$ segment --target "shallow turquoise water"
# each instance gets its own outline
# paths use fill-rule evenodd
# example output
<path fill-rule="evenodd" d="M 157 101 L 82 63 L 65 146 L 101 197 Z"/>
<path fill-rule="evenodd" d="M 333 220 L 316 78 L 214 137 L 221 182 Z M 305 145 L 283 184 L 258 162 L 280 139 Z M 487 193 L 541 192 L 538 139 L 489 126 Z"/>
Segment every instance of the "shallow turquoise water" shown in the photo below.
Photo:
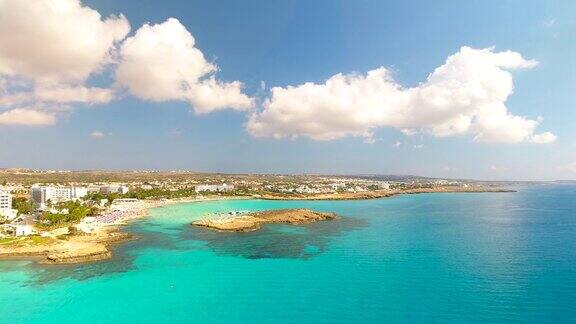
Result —
<path fill-rule="evenodd" d="M 576 322 L 576 186 L 539 186 L 522 188 L 516 193 L 452 194 L 424 194 L 363 201 L 312 201 L 308 202 L 248 201 L 227 201 L 185 204 L 153 209 L 152 217 L 130 224 L 129 229 L 141 239 L 119 246 L 112 260 L 80 266 L 40 266 L 28 261 L 0 261 L 0 323 L 81 323 L 136 322 L 140 323 L 231 322 L 508 322 Z M 271 225 L 253 233 L 231 234 L 215 233 L 187 225 L 207 212 L 302 207 L 337 212 L 344 217 L 340 221 L 316 223 L 304 226 Z"/>

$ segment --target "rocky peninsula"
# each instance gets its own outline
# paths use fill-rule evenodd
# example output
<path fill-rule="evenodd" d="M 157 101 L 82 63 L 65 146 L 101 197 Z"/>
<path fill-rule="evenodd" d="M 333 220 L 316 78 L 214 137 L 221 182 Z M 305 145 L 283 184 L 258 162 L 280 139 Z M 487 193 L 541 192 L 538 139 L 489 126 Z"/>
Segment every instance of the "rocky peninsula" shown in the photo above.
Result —
<path fill-rule="evenodd" d="M 0 247 L 0 258 L 10 258 L 35 257 L 39 259 L 41 263 L 52 264 L 65 264 L 89 262 L 111 258 L 112 254 L 110 250 L 110 246 L 133 238 L 131 234 L 121 232 L 115 227 L 105 227 L 96 232 L 89 234 L 63 234 L 56 237 L 50 237 L 34 236 L 22 238 L 17 238 L 10 242 L 4 242 Z"/>
<path fill-rule="evenodd" d="M 238 216 L 215 219 L 209 218 L 195 221 L 191 224 L 195 226 L 206 227 L 213 230 L 228 232 L 244 232 L 259 230 L 263 224 L 270 223 L 276 223 L 299 224 L 310 223 L 318 221 L 331 220 L 339 218 L 335 213 L 330 213 L 318 212 L 307 209 L 281 209 L 279 210 L 273 210 L 256 212 L 238 215 Z"/>

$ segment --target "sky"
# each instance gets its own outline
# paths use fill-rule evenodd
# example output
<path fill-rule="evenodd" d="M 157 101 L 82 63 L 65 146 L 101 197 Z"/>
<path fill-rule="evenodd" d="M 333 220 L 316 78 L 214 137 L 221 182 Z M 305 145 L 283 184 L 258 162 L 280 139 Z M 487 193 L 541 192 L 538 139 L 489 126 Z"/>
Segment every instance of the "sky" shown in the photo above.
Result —
<path fill-rule="evenodd" d="M 144 169 L 239 173 L 406 174 L 451 178 L 495 180 L 541 180 L 576 179 L 576 33 L 576 1 L 333 1 L 258 1 L 40 0 L 34 1 L 0 0 L 0 167 L 20 167 L 44 169 Z"/>

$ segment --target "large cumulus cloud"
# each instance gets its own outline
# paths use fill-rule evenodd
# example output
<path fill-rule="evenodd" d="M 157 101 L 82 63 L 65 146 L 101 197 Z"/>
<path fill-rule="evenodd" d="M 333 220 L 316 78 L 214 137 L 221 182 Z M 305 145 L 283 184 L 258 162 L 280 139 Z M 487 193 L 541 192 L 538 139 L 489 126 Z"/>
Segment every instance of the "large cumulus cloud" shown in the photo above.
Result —
<path fill-rule="evenodd" d="M 1 125 L 26 125 L 33 126 L 54 124 L 57 114 L 68 111 L 77 104 L 93 105 L 109 103 L 117 97 L 118 87 L 123 87 L 136 97 L 153 101 L 180 100 L 189 101 L 197 113 L 207 113 L 218 109 L 229 108 L 243 110 L 252 106 L 253 100 L 242 92 L 240 81 L 226 82 L 216 79 L 217 66 L 207 61 L 201 51 L 195 47 L 195 39 L 177 19 L 171 18 L 163 23 L 154 25 L 146 24 L 137 30 L 133 37 L 126 38 L 131 29 L 128 21 L 122 14 L 103 17 L 95 10 L 84 5 L 78 0 L 0 0 L 0 112 L 3 116 Z M 91 76 L 111 72 L 116 77 L 116 83 L 106 82 L 100 87 L 90 86 Z"/>
<path fill-rule="evenodd" d="M 473 134 L 475 141 L 515 143 L 525 141 L 539 143 L 553 142 L 556 137 L 550 133 L 534 134 L 539 121 L 512 115 L 504 104 L 513 91 L 513 80 L 510 71 L 516 69 L 531 69 L 538 63 L 524 58 L 520 54 L 512 51 L 496 52 L 492 49 L 474 49 L 463 46 L 459 52 L 449 56 L 445 63 L 434 70 L 422 84 L 411 88 L 404 88 L 394 80 L 390 71 L 383 67 L 370 71 L 366 75 L 352 74 L 336 74 L 322 84 L 310 83 L 293 86 L 272 88 L 271 95 L 265 102 L 262 109 L 250 116 L 246 126 L 249 132 L 255 136 L 280 138 L 304 136 L 317 140 L 331 140 L 348 136 L 359 136 L 370 138 L 374 129 L 381 127 L 395 127 L 408 134 L 422 132 L 440 137 Z"/>
<path fill-rule="evenodd" d="M 195 40 L 191 33 L 176 19 L 171 18 L 161 24 L 151 25 L 147 24 L 141 27 L 133 37 L 129 37 L 122 45 L 119 65 L 116 74 L 117 82 L 128 89 L 130 93 L 139 98 L 154 101 L 181 100 L 190 102 L 197 113 L 207 113 L 218 109 L 229 108 L 244 110 L 252 106 L 252 100 L 241 91 L 241 83 L 237 81 L 227 83 L 217 80 L 213 74 L 218 70 L 217 66 L 207 61 L 201 51 L 195 47 Z"/>
<path fill-rule="evenodd" d="M 0 77 L 3 81 L 3 88 L 0 93 L 0 109 L 4 110 L 3 116 L 20 116 L 12 119 L 16 125 L 27 125 L 52 124 L 55 118 L 31 118 L 28 124 L 22 116 L 49 115 L 55 113 L 49 109 L 58 110 L 61 104 L 79 102 L 88 104 L 109 102 L 114 97 L 111 89 L 86 86 L 86 81 L 91 75 L 100 71 L 112 60 L 112 54 L 116 44 L 126 36 L 130 29 L 128 21 L 121 15 L 104 18 L 96 11 L 81 4 L 79 0 L 40 0 L 32 1 L 10 0 L 0 0 Z M 44 111 L 32 113 L 30 107 L 43 107 Z M 4 119 L 4 123 L 9 124 L 11 120 Z"/>

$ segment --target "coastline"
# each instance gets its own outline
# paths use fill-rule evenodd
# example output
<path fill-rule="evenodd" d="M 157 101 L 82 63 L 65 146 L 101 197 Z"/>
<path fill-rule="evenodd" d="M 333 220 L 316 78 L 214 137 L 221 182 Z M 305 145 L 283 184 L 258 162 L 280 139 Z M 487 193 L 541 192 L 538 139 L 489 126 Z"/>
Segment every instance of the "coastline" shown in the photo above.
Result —
<path fill-rule="evenodd" d="M 68 235 L 68 229 L 57 229 L 50 232 L 59 233 L 37 238 L 42 243 L 36 243 L 31 239 L 24 237 L 14 240 L 15 246 L 0 245 L 0 260 L 11 259 L 23 259 L 36 261 L 42 264 L 73 264 L 91 262 L 109 259 L 113 256 L 112 247 L 125 241 L 137 239 L 135 236 L 122 230 L 123 226 L 134 220 L 148 217 L 150 209 L 174 204 L 223 200 L 253 199 L 250 197 L 232 196 L 228 197 L 188 198 L 182 198 L 167 200 L 156 200 L 142 201 L 131 209 L 122 213 L 122 217 L 109 222 L 99 222 L 98 218 L 105 218 L 113 212 L 97 217 L 95 222 L 88 225 L 80 225 L 90 229 L 90 233 L 86 233 L 78 235 Z M 65 238 L 60 238 L 63 234 Z"/>
<path fill-rule="evenodd" d="M 440 188 L 426 188 L 403 190 L 384 190 L 349 193 L 317 194 L 313 195 L 283 196 L 269 194 L 258 196 L 220 196 L 201 198 L 181 198 L 166 200 L 154 200 L 142 201 L 132 209 L 125 212 L 119 218 L 107 223 L 95 223 L 91 224 L 92 229 L 91 233 L 76 235 L 70 235 L 63 239 L 58 238 L 54 235 L 44 238 L 42 243 L 11 246 L 0 245 L 0 260 L 11 259 L 23 259 L 36 261 L 43 264 L 70 264 L 91 262 L 109 259 L 113 256 L 113 246 L 129 240 L 138 239 L 135 236 L 122 230 L 123 226 L 134 220 L 148 217 L 150 209 L 176 204 L 213 201 L 258 199 L 269 200 L 360 200 L 384 198 L 406 194 L 443 193 L 485 193 L 516 192 L 510 189 L 485 187 L 455 188 L 438 187 Z M 257 229 L 259 225 L 249 226 L 250 230 Z M 106 218 L 107 214 L 100 217 Z"/>
<path fill-rule="evenodd" d="M 422 188 L 402 190 L 397 189 L 391 190 L 382 190 L 347 193 L 349 192 L 339 193 L 318 194 L 308 195 L 282 196 L 269 194 L 261 196 L 259 199 L 270 200 L 358 200 L 375 199 L 392 197 L 397 195 L 414 194 L 439 193 L 503 193 L 516 192 L 516 190 L 497 187 L 470 187 L 466 188 L 462 187 L 438 187 L 436 188 Z"/>

